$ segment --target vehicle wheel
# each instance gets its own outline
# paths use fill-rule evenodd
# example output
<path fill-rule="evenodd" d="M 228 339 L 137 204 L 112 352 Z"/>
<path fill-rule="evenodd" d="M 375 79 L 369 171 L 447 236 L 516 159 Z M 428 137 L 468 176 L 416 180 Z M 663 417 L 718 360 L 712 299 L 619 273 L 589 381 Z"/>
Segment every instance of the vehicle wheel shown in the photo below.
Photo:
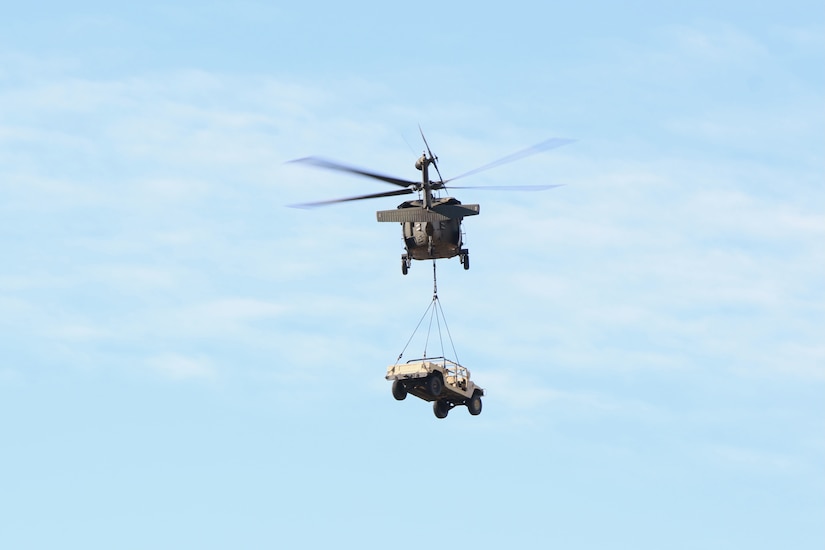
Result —
<path fill-rule="evenodd" d="M 467 254 L 465 254 L 463 258 L 463 266 L 465 270 L 469 270 L 470 266 L 469 255 Z"/>
<path fill-rule="evenodd" d="M 392 394 L 395 399 L 400 401 L 405 399 L 407 395 L 407 390 L 403 383 L 399 380 L 395 380 L 392 385 Z"/>
<path fill-rule="evenodd" d="M 448 414 L 449 410 L 449 406 L 447 402 L 442 400 L 438 400 L 433 403 L 433 410 L 436 417 L 440 419 L 446 418 Z"/>
<path fill-rule="evenodd" d="M 472 397 L 467 401 L 466 405 L 471 415 L 479 415 L 482 410 L 482 402 L 481 397 L 478 393 L 474 393 Z"/>
<path fill-rule="evenodd" d="M 402 267 L 401 265 L 402 273 L 403 275 L 407 275 L 408 271 L 408 265 L 407 258 L 406 256 L 402 256 Z"/>
<path fill-rule="evenodd" d="M 432 396 L 437 397 L 440 395 L 443 389 L 443 383 L 441 378 L 439 374 L 431 374 L 428 378 L 426 384 L 426 389 Z"/>

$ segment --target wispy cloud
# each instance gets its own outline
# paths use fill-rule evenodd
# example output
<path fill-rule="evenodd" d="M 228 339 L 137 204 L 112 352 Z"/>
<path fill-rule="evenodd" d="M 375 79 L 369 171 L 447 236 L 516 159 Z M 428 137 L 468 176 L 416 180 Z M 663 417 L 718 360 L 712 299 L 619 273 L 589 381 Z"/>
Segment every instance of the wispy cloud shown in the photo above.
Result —
<path fill-rule="evenodd" d="M 675 25 L 662 30 L 672 45 L 674 55 L 683 55 L 704 63 L 712 63 L 725 64 L 744 61 L 751 62 L 768 55 L 768 49 L 748 34 L 733 26 L 721 24 L 710 24 L 701 26 Z"/>
<path fill-rule="evenodd" d="M 283 209 L 282 204 L 358 193 L 369 182 L 283 166 L 285 159 L 322 153 L 402 176 L 414 170 L 400 135 L 420 112 L 393 98 L 391 88 L 356 79 L 330 85 L 267 76 L 184 71 L 107 80 L 84 79 L 55 72 L 55 78 L 25 80 L 0 93 L 9 124 L 0 129 L 3 143 L 20 149 L 2 190 L 16 205 L 6 211 L 20 234 L 38 236 L 36 251 L 18 249 L 5 277 L 6 289 L 26 289 L 19 300 L 45 320 L 51 305 L 41 295 L 49 292 L 69 310 L 51 332 L 67 338 L 110 334 L 101 328 L 114 324 L 133 339 L 162 336 L 167 341 L 250 336 L 258 329 L 290 333 L 292 318 L 340 321 L 348 310 L 359 311 L 358 323 L 378 325 L 388 309 L 364 299 L 335 299 L 331 287 L 357 293 L 361 283 L 346 276 L 354 265 L 397 266 L 401 246 L 397 228 L 376 225 L 369 204 L 307 213 Z M 587 134 L 573 146 L 483 175 L 478 183 L 568 183 L 568 187 L 524 200 L 513 195 L 462 193 L 461 199 L 482 201 L 482 216 L 465 223 L 475 267 L 464 280 L 443 285 L 468 314 L 456 319 L 471 342 L 519 342 L 522 355 L 552 353 L 553 362 L 644 369 L 685 368 L 698 338 L 707 352 L 742 363 L 783 350 L 806 350 L 802 372 L 817 371 L 811 325 L 823 314 L 808 304 L 822 297 L 815 278 L 823 259 L 814 245 L 824 234 L 810 177 L 817 165 L 768 164 L 756 158 L 732 161 L 719 153 L 700 157 L 667 140 L 683 135 L 748 149 L 762 135 L 811 136 L 810 127 L 787 122 L 806 118 L 799 104 L 760 118 L 758 133 L 745 124 L 753 113 L 716 100 L 698 111 L 670 112 L 658 123 L 660 142 L 625 141 L 610 146 Z M 615 75 L 637 85 L 667 81 L 668 71 L 719 70 L 744 62 L 748 67 L 771 56 L 764 46 L 732 27 L 677 27 L 656 34 L 664 48 L 627 52 L 633 64 L 613 64 Z M 508 123 L 496 120 L 500 133 L 452 132 L 437 149 L 449 174 L 470 169 L 530 144 Z M 404 279 L 388 268 L 400 280 L 370 279 L 373 297 L 412 293 L 418 271 Z M 465 104 L 460 112 L 432 110 L 468 127 L 486 107 Z M 501 311 L 527 322 L 504 327 L 488 318 Z M 70 295 L 94 295 L 87 288 L 97 288 L 100 301 L 91 310 Z M 770 335 L 778 318 L 797 328 L 795 335 Z M 36 163 L 45 150 L 56 151 L 54 171 Z M 777 196 L 768 190 L 776 183 L 785 192 Z M 343 104 L 355 107 L 340 115 Z"/>
<path fill-rule="evenodd" d="M 763 474 L 785 474 L 798 471 L 803 468 L 803 464 L 797 456 L 753 448 L 727 445 L 717 445 L 707 449 L 708 456 L 723 463 L 728 467 L 741 471 L 757 472 Z"/>
<path fill-rule="evenodd" d="M 575 415 L 580 416 L 625 415 L 639 418 L 652 416 L 657 411 L 653 405 L 627 399 L 622 400 L 610 395 L 588 390 L 577 391 L 550 387 L 543 381 L 528 373 L 509 370 L 488 370 L 477 372 L 479 385 L 489 388 L 488 397 L 503 406 L 513 410 L 536 412 L 540 410 L 549 410 L 555 415 Z"/>
<path fill-rule="evenodd" d="M 150 368 L 162 376 L 175 380 L 210 380 L 215 378 L 217 372 L 208 359 L 200 357 L 193 357 L 175 354 L 163 354 L 149 359 L 147 363 Z"/>

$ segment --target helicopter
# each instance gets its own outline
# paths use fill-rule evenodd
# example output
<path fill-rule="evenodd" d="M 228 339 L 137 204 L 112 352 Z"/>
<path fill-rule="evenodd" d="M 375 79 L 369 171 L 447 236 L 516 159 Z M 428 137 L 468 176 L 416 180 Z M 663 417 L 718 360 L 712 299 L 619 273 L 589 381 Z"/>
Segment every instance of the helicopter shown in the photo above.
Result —
<path fill-rule="evenodd" d="M 351 166 L 335 161 L 313 156 L 296 159 L 289 162 L 353 174 L 374 179 L 397 186 L 402 189 L 336 199 L 290 205 L 299 208 L 311 208 L 345 202 L 404 195 L 417 194 L 417 199 L 404 201 L 392 210 L 380 210 L 376 212 L 377 222 L 393 222 L 401 224 L 406 253 L 402 254 L 401 261 L 402 274 L 406 275 L 414 260 L 431 260 L 451 258 L 457 256 L 465 270 L 469 270 L 469 250 L 463 246 L 463 232 L 461 224 L 465 217 L 474 216 L 480 214 L 480 204 L 464 204 L 452 196 L 441 196 L 441 192 L 447 190 L 450 182 L 518 160 L 531 155 L 568 144 L 575 140 L 560 138 L 552 138 L 446 180 L 441 175 L 438 165 L 438 157 L 433 154 L 419 126 L 425 149 L 415 163 L 415 168 L 422 172 L 420 181 L 410 181 Z M 538 191 L 562 186 L 560 185 L 449 186 L 449 189 L 472 189 Z M 430 180 L 429 169 L 431 165 L 435 168 L 439 181 Z"/>

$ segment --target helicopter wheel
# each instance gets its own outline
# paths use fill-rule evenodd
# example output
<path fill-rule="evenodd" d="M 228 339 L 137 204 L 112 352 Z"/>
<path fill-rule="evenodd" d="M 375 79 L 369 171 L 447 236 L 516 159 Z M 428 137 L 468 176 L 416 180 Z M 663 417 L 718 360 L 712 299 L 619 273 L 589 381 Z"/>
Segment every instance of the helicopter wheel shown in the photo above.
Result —
<path fill-rule="evenodd" d="M 469 252 L 466 248 L 461 250 L 460 260 L 465 270 L 469 270 L 470 266 L 469 259 Z"/>
<path fill-rule="evenodd" d="M 407 275 L 408 271 L 409 265 L 408 257 L 406 255 L 402 255 L 402 267 L 401 267 L 403 275 Z"/>

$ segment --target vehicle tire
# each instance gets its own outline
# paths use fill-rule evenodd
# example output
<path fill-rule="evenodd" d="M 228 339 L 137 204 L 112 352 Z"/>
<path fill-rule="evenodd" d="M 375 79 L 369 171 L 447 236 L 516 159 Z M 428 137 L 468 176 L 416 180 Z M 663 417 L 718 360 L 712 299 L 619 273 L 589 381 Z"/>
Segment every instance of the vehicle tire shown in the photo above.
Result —
<path fill-rule="evenodd" d="M 463 258 L 463 264 L 464 270 L 469 270 L 470 267 L 469 254 L 465 254 Z"/>
<path fill-rule="evenodd" d="M 435 416 L 440 419 L 446 418 L 448 414 L 449 410 L 449 406 L 446 401 L 438 400 L 433 403 L 433 411 Z"/>
<path fill-rule="evenodd" d="M 443 387 L 443 382 L 440 375 L 436 373 L 432 373 L 427 379 L 426 384 L 426 388 L 430 395 L 434 397 L 438 397 L 442 393 Z"/>
<path fill-rule="evenodd" d="M 482 410 L 482 402 L 481 397 L 479 393 L 474 393 L 473 395 L 466 403 L 467 408 L 470 414 L 475 416 L 480 414 Z"/>
<path fill-rule="evenodd" d="M 408 271 L 408 267 L 407 260 L 404 258 L 402 258 L 402 264 L 401 268 L 402 272 L 403 275 L 407 275 Z"/>
<path fill-rule="evenodd" d="M 403 383 L 399 380 L 395 380 L 392 385 L 392 394 L 395 399 L 399 401 L 403 400 L 407 397 L 407 392 L 406 388 Z"/>

